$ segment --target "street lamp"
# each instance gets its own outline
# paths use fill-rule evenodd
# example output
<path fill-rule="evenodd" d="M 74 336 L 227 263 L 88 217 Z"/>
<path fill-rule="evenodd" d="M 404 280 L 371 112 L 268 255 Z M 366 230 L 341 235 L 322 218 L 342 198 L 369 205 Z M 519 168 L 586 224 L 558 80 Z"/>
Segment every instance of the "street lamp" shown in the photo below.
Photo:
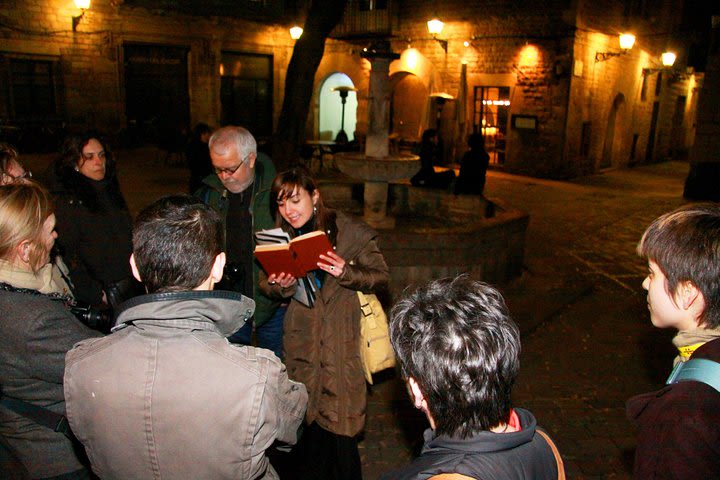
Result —
<path fill-rule="evenodd" d="M 331 89 L 331 91 L 337 91 L 340 96 L 342 106 L 341 115 L 341 126 L 340 130 L 336 136 L 335 142 L 339 144 L 344 144 L 348 142 L 348 137 L 344 129 L 344 117 L 345 107 L 346 101 L 350 91 L 357 91 L 356 87 L 348 86 L 336 86 Z"/>
<path fill-rule="evenodd" d="M 613 57 L 623 55 L 627 53 L 631 50 L 634 45 L 636 39 L 634 35 L 629 33 L 621 33 L 618 38 L 621 51 L 617 52 L 596 52 L 595 57 L 595 62 L 602 62 L 608 60 Z"/>
<path fill-rule="evenodd" d="M 437 37 L 442 31 L 444 27 L 444 23 L 440 20 L 435 17 L 427 22 L 427 27 L 429 32 L 434 40 L 438 42 L 446 53 L 448 48 L 448 41 Z"/>
<path fill-rule="evenodd" d="M 293 40 L 298 40 L 301 36 L 303 32 L 303 28 L 297 25 L 296 25 L 289 29 L 290 35 Z"/>
<path fill-rule="evenodd" d="M 81 9 L 81 14 L 77 16 L 72 16 L 72 29 L 75 33 L 80 22 L 84 16 L 87 9 L 89 9 L 91 1 L 89 0 L 75 0 L 74 2 L 77 8 Z"/>

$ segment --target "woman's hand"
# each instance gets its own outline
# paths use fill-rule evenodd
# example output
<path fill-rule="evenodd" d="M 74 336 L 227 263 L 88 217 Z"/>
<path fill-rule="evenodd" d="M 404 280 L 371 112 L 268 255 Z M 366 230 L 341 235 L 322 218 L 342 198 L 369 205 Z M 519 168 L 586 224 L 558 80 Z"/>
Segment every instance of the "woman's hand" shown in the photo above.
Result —
<path fill-rule="evenodd" d="M 343 274 L 346 263 L 344 259 L 332 251 L 328 251 L 326 255 L 320 255 L 320 259 L 327 263 L 319 262 L 317 263 L 318 267 L 324 271 L 337 278 L 338 278 Z"/>
<path fill-rule="evenodd" d="M 278 275 L 272 273 L 268 278 L 268 284 L 273 285 L 278 284 L 281 288 L 286 289 L 288 288 L 297 282 L 297 280 L 293 275 L 287 274 L 283 272 Z"/>

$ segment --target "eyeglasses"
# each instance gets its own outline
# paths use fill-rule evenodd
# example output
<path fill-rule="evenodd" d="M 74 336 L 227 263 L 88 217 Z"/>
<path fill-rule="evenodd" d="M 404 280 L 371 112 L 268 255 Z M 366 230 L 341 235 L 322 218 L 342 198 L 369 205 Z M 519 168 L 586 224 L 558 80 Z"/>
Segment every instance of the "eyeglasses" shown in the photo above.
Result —
<path fill-rule="evenodd" d="M 242 165 L 246 163 L 248 159 L 248 155 L 237 165 L 235 167 L 227 168 L 222 168 L 214 167 L 214 172 L 218 175 L 225 173 L 229 175 L 233 175 Z"/>

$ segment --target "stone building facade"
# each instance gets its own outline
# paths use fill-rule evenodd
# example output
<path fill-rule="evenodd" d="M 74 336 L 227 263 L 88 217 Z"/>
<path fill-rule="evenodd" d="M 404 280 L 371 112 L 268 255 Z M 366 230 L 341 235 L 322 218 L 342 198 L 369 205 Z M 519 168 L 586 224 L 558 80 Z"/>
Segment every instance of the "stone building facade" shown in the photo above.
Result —
<path fill-rule="evenodd" d="M 489 1 L 349 0 L 344 21 L 329 39 L 318 71 L 307 126 L 308 139 L 329 138 L 320 127 L 324 109 L 339 109 L 341 103 L 322 105 L 320 94 L 329 77 L 342 72 L 357 90 L 357 107 L 345 115 L 355 115 L 357 139 L 361 140 L 367 127 L 370 64 L 359 55 L 377 37 L 389 38 L 393 50 L 402 56 L 390 66 L 392 93 L 389 113 L 394 148 L 410 148 L 425 128 L 439 127 L 447 163 L 456 161 L 465 149 L 465 137 L 472 132 L 483 133 L 494 165 L 507 171 L 543 177 L 565 178 L 615 167 L 684 156 L 693 143 L 697 95 L 703 74 L 685 71 L 682 50 L 673 70 L 659 70 L 659 53 L 672 46 L 683 2 L 670 0 L 651 2 L 608 0 Z M 39 124 L 72 128 L 92 126 L 115 133 L 126 141 L 172 142 L 173 136 L 200 121 L 215 125 L 241 122 L 262 138 L 270 135 L 280 113 L 287 66 L 295 44 L 287 32 L 295 14 L 282 2 L 248 0 L 224 3 L 235 5 L 232 16 L 219 16 L 220 8 L 198 15 L 198 8 L 156 7 L 189 2 L 94 0 L 73 31 L 72 19 L 82 12 L 69 0 L 8 0 L 0 4 L 0 90 L 5 98 L 0 104 L 0 121 L 6 132 L 18 125 L 28 130 Z M 631 51 L 618 55 L 618 34 L 626 30 L 635 33 L 637 40 Z M 444 22 L 444 29 L 434 37 L 428 33 L 427 21 L 435 16 Z"/>

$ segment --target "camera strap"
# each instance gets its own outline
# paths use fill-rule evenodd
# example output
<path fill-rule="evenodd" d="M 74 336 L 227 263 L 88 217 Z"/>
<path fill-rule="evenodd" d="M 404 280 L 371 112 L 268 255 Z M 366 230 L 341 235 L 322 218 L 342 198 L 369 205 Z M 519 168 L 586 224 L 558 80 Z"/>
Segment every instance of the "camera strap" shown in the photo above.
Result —
<path fill-rule="evenodd" d="M 24 401 L 3 396 L 0 400 L 0 404 L 12 411 L 27 418 L 40 425 L 62 434 L 73 441 L 75 438 L 71 431 L 67 418 L 63 415 L 54 412 L 40 406 L 29 403 Z"/>

